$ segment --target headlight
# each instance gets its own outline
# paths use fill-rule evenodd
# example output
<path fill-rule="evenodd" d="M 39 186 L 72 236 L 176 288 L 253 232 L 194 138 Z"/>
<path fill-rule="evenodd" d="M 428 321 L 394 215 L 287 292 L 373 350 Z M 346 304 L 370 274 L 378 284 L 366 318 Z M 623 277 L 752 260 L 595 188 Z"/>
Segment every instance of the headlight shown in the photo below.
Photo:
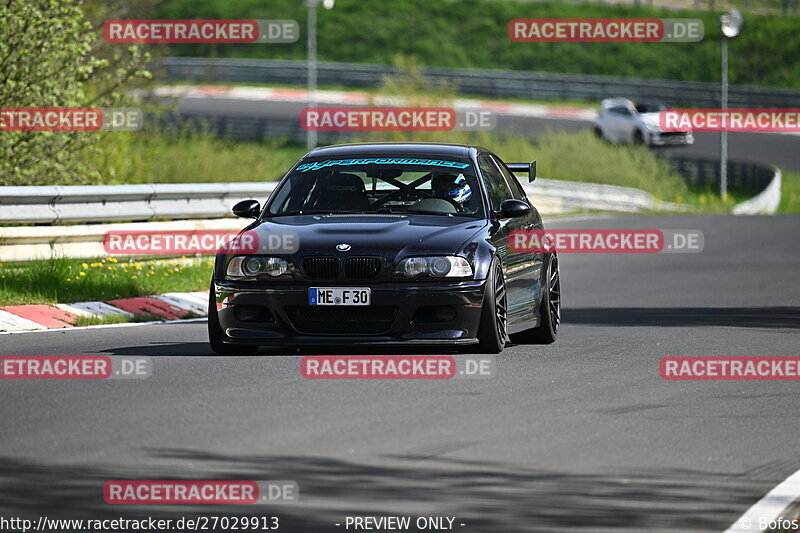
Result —
<path fill-rule="evenodd" d="M 465 258 L 454 256 L 434 256 L 430 257 L 411 257 L 403 259 L 398 266 L 397 273 L 410 278 L 425 275 L 438 278 L 457 278 L 470 277 L 474 274 L 471 265 Z"/>
<path fill-rule="evenodd" d="M 252 278 L 262 274 L 266 274 L 272 277 L 278 277 L 288 272 L 289 263 L 284 259 L 276 257 L 244 256 L 236 256 L 228 264 L 226 272 L 226 277 L 233 279 Z"/>

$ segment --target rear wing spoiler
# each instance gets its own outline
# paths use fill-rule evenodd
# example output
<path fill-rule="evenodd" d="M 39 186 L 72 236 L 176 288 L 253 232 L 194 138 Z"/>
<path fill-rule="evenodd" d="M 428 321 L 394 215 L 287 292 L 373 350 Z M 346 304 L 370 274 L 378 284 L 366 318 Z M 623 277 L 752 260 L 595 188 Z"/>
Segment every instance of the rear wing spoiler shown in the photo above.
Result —
<path fill-rule="evenodd" d="M 536 171 L 537 165 L 535 160 L 528 163 L 508 163 L 507 166 L 509 170 L 515 173 L 528 173 L 528 182 L 533 182 L 536 177 Z"/>

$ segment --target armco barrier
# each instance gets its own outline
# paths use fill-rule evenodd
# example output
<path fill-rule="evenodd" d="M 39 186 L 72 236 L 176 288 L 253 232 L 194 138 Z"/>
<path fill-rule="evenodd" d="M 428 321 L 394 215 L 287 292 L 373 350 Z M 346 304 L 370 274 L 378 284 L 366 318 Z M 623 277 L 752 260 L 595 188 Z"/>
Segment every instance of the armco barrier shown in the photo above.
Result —
<path fill-rule="evenodd" d="M 781 182 L 782 176 L 780 170 L 776 169 L 772 178 L 768 185 L 763 189 L 761 193 L 750 199 L 734 206 L 733 213 L 737 215 L 774 214 L 779 206 L 781 197 Z"/>
<path fill-rule="evenodd" d="M 104 255 L 103 236 L 108 231 L 136 231 L 239 230 L 248 222 L 234 218 L 215 218 L 232 216 L 229 208 L 238 200 L 252 198 L 264 201 L 274 189 L 274 183 L 148 185 L 144 190 L 140 186 L 0 187 L 0 210 L 5 224 L 19 223 L 58 224 L 69 221 L 73 225 L 0 226 L 0 263 L 44 259 L 55 255 L 74 258 L 98 257 Z M 534 183 L 525 185 L 526 192 L 543 214 L 550 215 L 579 210 L 597 210 L 630 212 L 653 209 L 674 210 L 680 207 L 661 203 L 645 192 L 629 188 L 553 180 L 537 179 Z M 83 222 L 190 218 L 203 220 L 184 220 L 104 224 L 79 224 Z M 179 190 L 189 193 L 181 197 Z"/>
<path fill-rule="evenodd" d="M 734 206 L 732 212 L 737 215 L 760 214 L 774 214 L 777 210 L 780 202 L 781 192 L 781 173 L 779 169 L 757 163 L 729 160 L 727 167 L 728 190 L 743 193 L 750 193 L 756 195 L 746 201 Z M 718 159 L 699 157 L 694 156 L 693 157 L 671 157 L 667 159 L 676 171 L 693 187 L 705 187 L 715 192 L 719 190 L 720 176 L 720 163 Z"/>
<path fill-rule="evenodd" d="M 0 224 L 40 224 L 35 226 L 0 226 L 0 263 L 41 259 L 56 255 L 75 258 L 104 256 L 103 237 L 107 231 L 152 231 L 221 230 L 234 231 L 242 228 L 247 221 L 231 218 L 231 206 L 240 200 L 253 198 L 264 201 L 274 189 L 275 182 L 260 183 L 194 184 L 161 184 L 135 186 L 0 187 Z M 524 185 L 527 194 L 543 214 L 548 215 L 590 210 L 629 212 L 655 210 L 679 212 L 688 211 L 691 207 L 660 202 L 647 192 L 632 188 L 538 178 L 534 183 Z M 759 195 L 734 207 L 734 214 L 774 213 L 780 200 L 781 173 L 776 169 Z M 166 220 L 166 222 L 142 222 L 86 225 L 81 222 L 124 221 Z M 66 222 L 73 225 L 57 225 Z"/>
<path fill-rule="evenodd" d="M 216 183 L 80 186 L 0 187 L 0 224 L 49 224 L 95 222 L 170 220 L 215 218 L 231 216 L 231 207 L 240 200 L 253 198 L 264 201 L 274 189 L 276 182 Z M 526 184 L 525 188 L 532 199 L 555 201 L 573 208 L 630 211 L 658 208 L 661 204 L 646 192 L 630 188 L 554 180 L 538 179 L 532 184 Z"/>
<path fill-rule="evenodd" d="M 275 182 L 245 183 L 159 184 L 83 186 L 72 186 L 0 187 L 0 224 L 53 224 L 79 222 L 140 221 L 225 217 L 230 215 L 231 207 L 240 200 L 252 198 L 265 198 L 274 190 Z"/>
<path fill-rule="evenodd" d="M 446 82 L 465 94 L 547 100 L 560 99 L 598 100 L 609 97 L 627 97 L 635 99 L 662 100 L 673 105 L 712 107 L 718 106 L 720 97 L 719 84 L 712 83 L 574 74 L 559 74 L 523 71 L 444 68 L 433 67 L 421 69 L 426 78 L 435 83 Z M 283 60 L 184 57 L 164 57 L 153 68 L 160 80 L 267 83 L 300 85 L 306 82 L 307 66 L 305 61 Z M 351 87 L 379 87 L 386 75 L 396 73 L 398 69 L 389 65 L 352 63 L 318 63 L 318 84 Z M 800 108 L 800 90 L 731 85 L 729 91 L 729 107 L 776 107 Z"/>

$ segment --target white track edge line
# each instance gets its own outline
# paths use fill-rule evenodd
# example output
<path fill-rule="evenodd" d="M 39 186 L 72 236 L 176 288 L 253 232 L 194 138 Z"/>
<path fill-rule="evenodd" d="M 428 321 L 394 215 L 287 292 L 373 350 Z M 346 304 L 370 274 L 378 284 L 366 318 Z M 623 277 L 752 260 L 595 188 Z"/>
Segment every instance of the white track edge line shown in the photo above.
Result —
<path fill-rule="evenodd" d="M 800 497 L 800 469 L 774 488 L 744 513 L 725 533 L 748 533 L 761 532 L 769 528 L 762 528 L 758 525 L 762 520 L 768 523 L 780 517 L 782 512 L 786 510 L 790 505 Z"/>

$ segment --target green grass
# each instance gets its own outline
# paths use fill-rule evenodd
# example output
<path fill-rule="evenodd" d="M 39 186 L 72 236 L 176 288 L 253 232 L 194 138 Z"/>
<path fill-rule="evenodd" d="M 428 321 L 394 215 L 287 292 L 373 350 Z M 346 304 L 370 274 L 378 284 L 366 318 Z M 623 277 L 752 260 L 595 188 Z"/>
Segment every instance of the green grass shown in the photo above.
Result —
<path fill-rule="evenodd" d="M 167 293 L 206 290 L 212 275 L 213 261 L 209 258 L 143 260 L 137 261 L 117 261 L 114 257 L 91 260 L 80 260 L 61 258 L 52 258 L 48 260 L 0 265 L 0 306 L 6 305 L 67 303 L 92 300 L 106 301 L 113 299 Z"/>
<path fill-rule="evenodd" d="M 386 1 L 338 0 L 333 10 L 318 9 L 318 44 L 320 60 L 390 64 L 397 53 L 417 57 L 421 64 L 432 66 L 507 69 L 582 74 L 593 74 L 715 82 L 720 80 L 719 57 L 720 53 L 719 12 L 668 9 L 648 6 L 590 4 L 566 2 L 522 2 L 514 0 L 398 0 Z M 515 18 L 596 18 L 701 18 L 705 26 L 705 40 L 696 43 L 512 43 L 507 33 L 508 22 Z M 166 0 L 154 8 L 152 18 L 248 18 L 257 19 L 272 18 L 295 19 L 300 23 L 301 35 L 297 43 L 265 45 L 228 44 L 173 45 L 157 48 L 164 55 L 305 59 L 306 9 L 299 0 L 237 0 Z M 796 67 L 800 53 L 800 17 L 765 16 L 748 13 L 740 36 L 730 42 L 730 83 L 800 88 L 800 70 Z"/>
<path fill-rule="evenodd" d="M 800 173 L 794 172 L 782 171 L 781 201 L 779 205 L 778 213 L 787 214 L 795 214 L 800 213 Z"/>
<path fill-rule="evenodd" d="M 270 181 L 280 177 L 306 150 L 302 147 L 290 145 L 282 141 L 240 142 L 217 138 L 201 133 L 188 133 L 174 134 L 162 132 L 140 131 L 110 133 L 98 143 L 94 150 L 85 151 L 82 156 L 88 163 L 99 170 L 104 184 L 165 183 Z"/>

